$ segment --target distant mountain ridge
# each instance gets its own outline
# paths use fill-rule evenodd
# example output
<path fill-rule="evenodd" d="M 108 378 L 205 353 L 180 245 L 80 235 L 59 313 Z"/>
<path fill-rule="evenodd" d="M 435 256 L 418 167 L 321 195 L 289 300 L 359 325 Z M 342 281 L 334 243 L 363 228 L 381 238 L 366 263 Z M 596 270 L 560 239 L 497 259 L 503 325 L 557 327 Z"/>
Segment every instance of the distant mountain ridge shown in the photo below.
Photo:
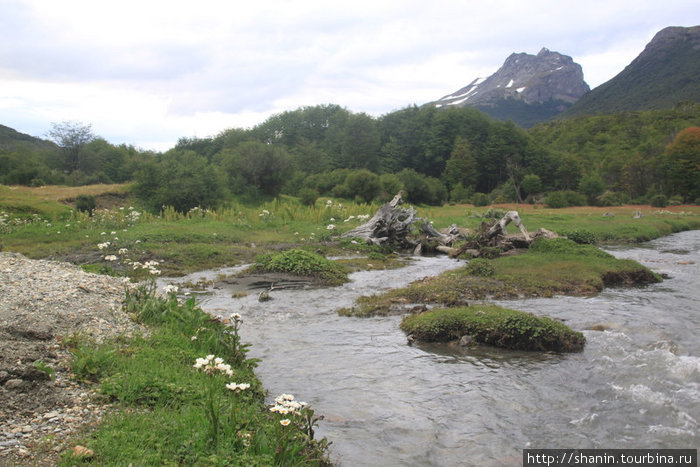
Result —
<path fill-rule="evenodd" d="M 700 102 L 700 25 L 691 27 L 668 27 L 658 32 L 639 55 L 622 72 L 584 96 L 574 105 L 561 116 L 570 117 L 583 115 L 616 113 L 624 111 L 666 109 L 683 102 Z"/>
<path fill-rule="evenodd" d="M 49 141 L 34 137 L 17 131 L 0 123 L 0 150 L 5 150 L 14 151 L 22 148 L 43 149 L 48 149 L 55 148 L 55 144 Z"/>
<path fill-rule="evenodd" d="M 583 69 L 570 57 L 544 48 L 535 56 L 524 53 L 515 53 L 510 55 L 499 70 L 488 78 L 479 78 L 455 92 L 427 104 L 442 108 L 452 106 L 474 106 L 494 118 L 513 121 L 526 128 L 556 117 L 564 118 L 585 115 L 618 113 L 623 111 L 669 109 L 682 102 L 700 103 L 700 26 L 686 27 L 672 27 L 660 30 L 635 60 L 615 77 L 591 91 L 583 79 Z"/>
<path fill-rule="evenodd" d="M 525 53 L 514 53 L 509 56 L 499 70 L 488 78 L 478 78 L 466 86 L 431 103 L 437 107 L 452 106 L 474 106 L 493 117 L 504 120 L 509 118 L 523 126 L 530 126 L 536 122 L 548 119 L 564 111 L 590 90 L 589 86 L 585 83 L 581 66 L 573 61 L 571 57 L 542 48 L 536 56 Z"/>

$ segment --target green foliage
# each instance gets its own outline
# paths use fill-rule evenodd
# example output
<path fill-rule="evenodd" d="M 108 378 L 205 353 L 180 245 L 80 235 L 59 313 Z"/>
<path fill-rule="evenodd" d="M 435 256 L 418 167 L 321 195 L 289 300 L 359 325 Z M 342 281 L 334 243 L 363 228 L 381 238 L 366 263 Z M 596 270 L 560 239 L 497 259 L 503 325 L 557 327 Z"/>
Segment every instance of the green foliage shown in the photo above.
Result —
<path fill-rule="evenodd" d="M 358 198 L 367 203 L 370 203 L 379 193 L 381 189 L 380 177 L 366 169 L 361 170 L 353 171 L 346 177 L 345 184 L 347 187 L 347 197 L 352 198 Z"/>
<path fill-rule="evenodd" d="M 594 246 L 589 244 L 591 242 L 577 242 L 572 239 L 564 238 L 560 238 L 551 239 L 539 238 L 534 241 L 530 247 L 529 251 L 533 253 L 545 254 L 571 255 L 595 257 L 612 259 L 613 256 Z M 590 237 L 590 233 L 584 233 L 580 231 L 580 237 L 585 239 Z"/>
<path fill-rule="evenodd" d="M 293 422 L 282 424 L 283 416 L 272 413 L 264 402 L 264 390 L 253 372 L 255 361 L 243 358 L 247 348 L 239 343 L 238 331 L 242 323 L 240 316 L 233 315 L 230 323 L 215 319 L 195 306 L 191 300 L 181 305 L 173 293 L 167 297 L 157 296 L 151 283 L 128 294 L 126 302 L 127 311 L 141 321 L 149 323 L 149 337 L 121 338 L 100 346 L 89 344 L 78 338 L 67 342 L 75 351 L 89 345 L 90 350 L 79 350 L 80 354 L 92 355 L 93 364 L 85 365 L 89 379 L 99 384 L 99 391 L 115 403 L 115 410 L 81 443 L 98 452 L 100 465 L 126 465 L 133 463 L 148 465 L 329 465 L 326 459 L 327 441 L 314 439 L 314 426 L 318 419 L 309 407 L 298 409 Z M 65 455 L 60 465 L 80 465 L 84 460 Z M 85 374 L 83 369 L 74 366 L 76 374 Z"/>
<path fill-rule="evenodd" d="M 591 173 L 581 178 L 578 188 L 586 197 L 589 205 L 595 205 L 598 198 L 605 190 L 605 184 L 602 178 L 597 173 Z"/>
<path fill-rule="evenodd" d="M 379 197 L 380 201 L 385 202 L 390 200 L 398 193 L 404 189 L 404 186 L 400 178 L 396 174 L 391 173 L 380 175 L 381 192 Z"/>
<path fill-rule="evenodd" d="M 225 197 L 224 182 L 219 171 L 213 166 L 208 164 L 206 158 L 191 151 L 172 150 L 155 161 L 144 164 L 136 174 L 136 182 L 134 188 L 135 195 L 154 212 L 158 212 L 168 206 L 172 206 L 177 212 L 184 213 L 196 207 L 203 208 L 217 207 Z"/>
<path fill-rule="evenodd" d="M 471 201 L 473 205 L 477 207 L 481 207 L 489 205 L 490 203 L 489 199 L 487 195 L 483 193 L 473 193 L 475 194 L 471 197 Z"/>
<path fill-rule="evenodd" d="M 45 374 L 47 378 L 53 380 L 55 377 L 55 370 L 50 366 L 41 360 L 33 361 L 33 367 L 39 371 Z"/>
<path fill-rule="evenodd" d="M 470 151 L 468 140 L 462 136 L 458 136 L 455 141 L 454 146 L 449 158 L 446 163 L 442 178 L 450 188 L 460 185 L 473 188 L 476 183 L 477 177 L 477 169 L 476 162 Z"/>
<path fill-rule="evenodd" d="M 597 198 L 597 204 L 601 206 L 621 206 L 630 202 L 630 198 L 628 194 L 619 192 L 606 191 Z"/>
<path fill-rule="evenodd" d="M 584 229 L 575 229 L 573 230 L 563 230 L 559 231 L 560 235 L 564 236 L 578 244 L 596 244 L 598 240 L 596 234 L 588 230 Z"/>
<path fill-rule="evenodd" d="M 347 273 L 341 265 L 329 260 L 318 254 L 299 249 L 292 249 L 285 252 L 261 255 L 256 258 L 254 267 L 256 271 L 269 272 L 284 272 L 302 276 L 306 276 L 318 278 L 328 285 L 338 285 L 348 281 Z"/>
<path fill-rule="evenodd" d="M 303 188 L 299 191 L 298 195 L 302 204 L 306 206 L 314 206 L 320 194 L 316 190 L 309 188 Z"/>
<path fill-rule="evenodd" d="M 247 188 L 252 188 L 264 194 L 274 196 L 278 194 L 284 184 L 288 169 L 291 164 L 289 154 L 284 146 L 268 144 L 257 141 L 249 141 L 242 143 L 230 150 L 225 150 L 215 156 L 219 166 L 228 174 L 228 186 L 232 193 L 242 193 Z"/>
<path fill-rule="evenodd" d="M 562 191 L 555 191 L 548 194 L 546 198 L 546 205 L 551 208 L 562 208 L 574 206 L 582 206 L 587 203 L 583 194 L 569 190 L 564 190 Z"/>
<path fill-rule="evenodd" d="M 115 351 L 113 347 L 108 345 L 98 346 L 80 340 L 78 344 L 72 351 L 72 358 L 71 365 L 72 371 L 78 381 L 87 382 L 98 382 L 102 376 L 107 373 L 113 365 L 113 355 Z"/>
<path fill-rule="evenodd" d="M 669 202 L 667 197 L 665 195 L 661 194 L 656 194 L 658 195 L 655 195 L 650 199 L 649 204 L 654 207 L 664 207 L 668 206 Z"/>
<path fill-rule="evenodd" d="M 88 195 L 78 195 L 76 198 L 76 209 L 79 211 L 85 212 L 91 215 L 96 207 L 96 201 L 94 196 Z"/>
<path fill-rule="evenodd" d="M 674 173 L 679 179 L 670 174 L 667 145 L 686 129 L 700 126 L 700 103 L 678 105 L 664 110 L 627 111 L 610 114 L 579 117 L 539 125 L 530 130 L 531 135 L 543 149 L 552 154 L 567 154 L 570 161 L 589 170 L 593 169 L 599 174 L 609 191 L 626 195 L 628 199 L 654 193 L 679 194 L 688 199 L 690 187 L 683 180 L 697 180 L 697 167 L 670 164 L 680 168 Z M 540 172 L 547 189 L 559 188 L 578 189 L 578 183 L 565 185 L 565 180 L 575 180 L 566 175 L 565 163 L 560 173 L 551 172 L 556 175 L 550 184 Z M 607 199 L 608 204 L 599 203 L 603 205 L 619 205 L 618 200 Z"/>
<path fill-rule="evenodd" d="M 441 205 L 447 198 L 447 192 L 443 183 L 436 178 L 423 175 L 412 169 L 405 169 L 396 174 L 403 184 L 406 198 L 410 202 L 418 204 Z"/>
<path fill-rule="evenodd" d="M 476 258 L 469 261 L 465 269 L 465 273 L 476 276 L 487 277 L 492 277 L 495 273 L 495 269 L 491 262 L 486 259 L 480 258 Z"/>
<path fill-rule="evenodd" d="M 454 186 L 450 192 L 450 201 L 454 203 L 468 203 L 473 194 L 472 188 L 465 188 L 460 182 Z"/>
<path fill-rule="evenodd" d="M 492 305 L 481 305 L 464 308 L 435 309 L 416 315 L 405 317 L 401 324 L 401 329 L 420 341 L 448 341 L 458 339 L 464 335 L 469 335 L 477 342 L 509 349 L 567 352 L 582 351 L 585 339 L 582 333 L 574 331 L 564 324 L 547 317 L 537 317 L 531 314 Z"/>
<path fill-rule="evenodd" d="M 538 175 L 534 174 L 529 174 L 524 176 L 521 184 L 521 188 L 524 196 L 532 195 L 538 193 L 542 191 L 542 183 L 541 179 Z"/>
<path fill-rule="evenodd" d="M 664 154 L 664 163 L 668 186 L 667 191 L 671 194 L 679 194 L 686 200 L 691 201 L 700 197 L 700 125 L 687 128 L 680 132 L 674 140 L 672 144 L 668 146 Z"/>

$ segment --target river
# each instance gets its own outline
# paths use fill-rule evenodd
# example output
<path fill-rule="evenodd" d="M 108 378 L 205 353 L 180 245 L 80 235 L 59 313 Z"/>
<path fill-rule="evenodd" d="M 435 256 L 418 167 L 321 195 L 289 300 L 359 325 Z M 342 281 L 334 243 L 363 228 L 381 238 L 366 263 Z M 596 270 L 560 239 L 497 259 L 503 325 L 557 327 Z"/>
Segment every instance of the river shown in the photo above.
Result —
<path fill-rule="evenodd" d="M 352 282 L 332 289 L 272 291 L 272 301 L 258 302 L 255 294 L 235 300 L 226 289 L 211 290 L 198 298 L 200 306 L 208 312 L 225 317 L 235 312 L 243 315 L 242 340 L 252 344 L 249 356 L 262 359 L 256 372 L 272 396 L 290 392 L 325 416 L 316 433 L 331 441 L 331 459 L 339 466 L 408 466 L 521 465 L 523 448 L 699 448 L 700 404 L 700 230 L 680 233 L 643 244 L 606 249 L 617 257 L 633 259 L 668 277 L 663 283 L 642 287 L 607 289 L 594 298 L 566 297 L 501 301 L 501 305 L 563 320 L 572 328 L 583 331 L 587 340 L 584 352 L 566 355 L 507 351 L 483 347 L 466 351 L 445 345 L 410 346 L 399 327 L 400 317 L 360 318 L 339 317 L 333 310 L 351 305 L 358 296 L 383 292 L 389 285 L 402 286 L 414 280 L 465 264 L 443 257 L 422 258 L 399 270 L 359 272 L 351 275 Z M 183 279 L 195 280 L 216 274 L 204 271 Z M 604 324 L 606 331 L 586 330 L 597 324 Z"/>

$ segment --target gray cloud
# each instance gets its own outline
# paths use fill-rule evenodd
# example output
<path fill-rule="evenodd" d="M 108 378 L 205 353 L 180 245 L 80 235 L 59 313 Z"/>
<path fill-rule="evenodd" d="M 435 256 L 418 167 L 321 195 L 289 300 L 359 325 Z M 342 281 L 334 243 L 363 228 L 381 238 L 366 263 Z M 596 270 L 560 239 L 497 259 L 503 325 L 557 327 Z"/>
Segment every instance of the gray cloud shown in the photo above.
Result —
<path fill-rule="evenodd" d="M 115 127 L 130 118 L 126 103 L 142 103 L 139 112 L 177 131 L 204 132 L 213 125 L 209 115 L 258 117 L 287 109 L 279 106 L 336 102 L 358 112 L 384 113 L 409 104 L 426 102 L 459 88 L 475 78 L 493 73 L 512 52 L 535 53 L 544 46 L 591 65 L 583 71 L 592 86 L 612 77 L 627 64 L 614 62 L 633 59 L 657 30 L 670 25 L 689 25 L 697 9 L 693 1 L 675 0 L 661 4 L 647 0 L 632 0 L 578 2 L 501 0 L 498 4 L 442 0 L 434 2 L 387 0 L 332 3 L 310 0 L 296 2 L 268 1 L 238 5 L 212 0 L 184 7 L 176 2 L 140 2 L 133 0 L 104 4 L 74 0 L 48 3 L 37 0 L 0 0 L 0 123 L 9 125 L 64 113 L 83 120 L 104 119 L 106 127 Z M 43 88 L 64 95 L 54 98 L 48 93 L 36 92 Z"/>

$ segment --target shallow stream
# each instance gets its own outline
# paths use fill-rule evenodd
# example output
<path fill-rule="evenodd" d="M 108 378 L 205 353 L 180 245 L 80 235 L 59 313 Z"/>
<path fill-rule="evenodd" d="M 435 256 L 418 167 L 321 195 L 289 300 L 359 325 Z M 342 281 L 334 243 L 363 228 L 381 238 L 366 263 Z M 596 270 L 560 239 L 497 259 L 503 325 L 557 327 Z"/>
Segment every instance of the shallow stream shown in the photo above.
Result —
<path fill-rule="evenodd" d="M 325 416 L 316 433 L 332 441 L 331 460 L 342 466 L 384 466 L 521 465 L 522 448 L 699 448 L 698 423 L 700 411 L 700 229 L 665 237 L 645 244 L 607 249 L 617 257 L 633 259 L 670 278 L 661 283 L 644 287 L 608 289 L 594 298 L 564 297 L 497 302 L 503 306 L 561 319 L 574 329 L 583 331 L 588 340 L 584 352 L 564 355 L 506 351 L 488 348 L 465 350 L 447 345 L 409 346 L 396 317 L 362 319 L 337 316 L 334 309 L 352 305 L 357 297 L 381 292 L 465 264 L 445 257 L 422 258 L 399 270 L 358 272 L 351 276 L 352 282 L 332 289 L 272 291 L 272 301 L 258 302 L 256 294 L 234 300 L 226 289 L 211 290 L 199 297 L 198 304 L 209 313 L 226 317 L 235 312 L 243 315 L 242 340 L 252 344 L 249 356 L 262 359 L 256 372 L 272 396 L 290 392 Z M 213 277 L 223 271 L 197 273 L 177 281 Z M 606 331 L 585 330 L 602 323 Z"/>

